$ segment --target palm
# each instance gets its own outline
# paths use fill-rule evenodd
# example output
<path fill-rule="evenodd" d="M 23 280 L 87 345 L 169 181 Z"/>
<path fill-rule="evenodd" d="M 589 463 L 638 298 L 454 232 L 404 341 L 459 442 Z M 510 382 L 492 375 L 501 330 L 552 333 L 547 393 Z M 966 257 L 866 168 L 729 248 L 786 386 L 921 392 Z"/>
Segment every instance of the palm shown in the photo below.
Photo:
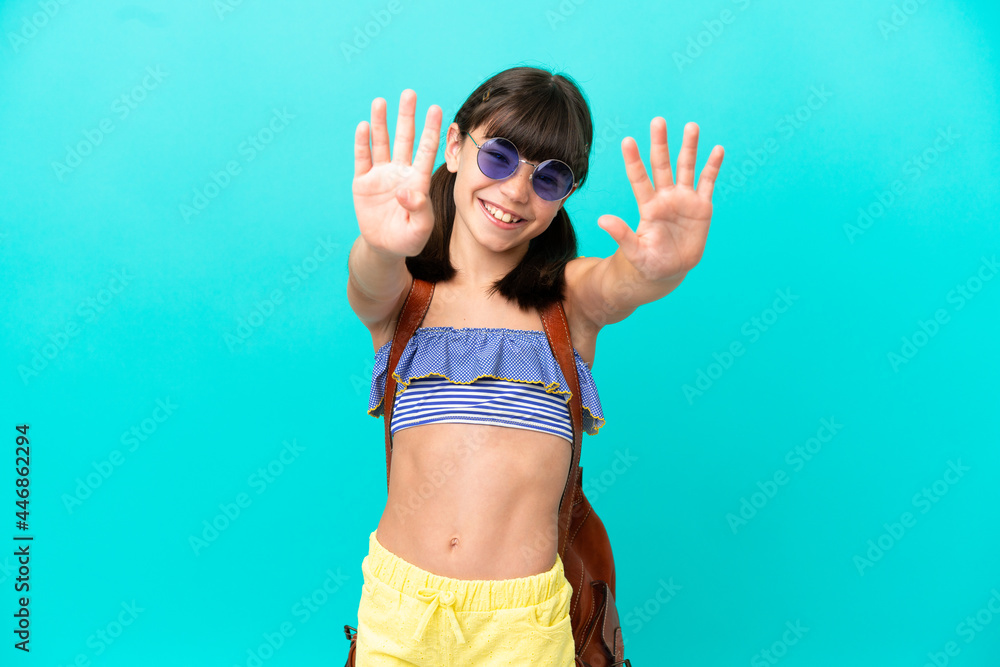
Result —
<path fill-rule="evenodd" d="M 359 230 L 365 241 L 380 251 L 399 256 L 415 256 L 423 249 L 434 223 L 433 209 L 429 199 L 429 189 L 434 160 L 438 147 L 442 109 L 433 104 L 429 109 L 415 159 L 410 161 L 415 130 L 414 115 L 416 96 L 411 90 L 404 90 L 401 97 L 395 142 L 390 161 L 389 140 L 385 119 L 384 100 L 376 99 L 372 106 L 371 132 L 364 121 L 357 126 L 355 138 L 355 172 L 352 189 Z"/>
<path fill-rule="evenodd" d="M 389 162 L 375 166 L 361 177 L 355 178 L 352 188 L 360 232 L 370 244 L 385 249 L 395 244 L 412 250 L 417 245 L 421 246 L 409 255 L 418 254 L 430 232 L 433 222 L 432 212 L 428 210 L 413 214 L 399 203 L 395 194 L 399 188 L 426 193 L 429 189 L 429 179 L 424 178 L 412 167 Z"/>
<path fill-rule="evenodd" d="M 600 216 L 599 223 L 616 241 L 627 259 L 648 280 L 668 279 L 687 272 L 699 262 L 704 250 L 712 214 L 711 194 L 725 152 L 720 145 L 713 149 L 699 179 L 698 188 L 694 189 L 694 171 L 697 149 L 698 125 L 688 123 L 677 163 L 677 182 L 673 180 L 666 134 L 666 122 L 661 118 L 654 118 L 651 124 L 651 161 L 653 181 L 649 179 L 634 140 L 627 137 L 622 146 L 627 174 L 638 204 L 639 222 L 634 233 L 621 218 L 611 215 Z"/>

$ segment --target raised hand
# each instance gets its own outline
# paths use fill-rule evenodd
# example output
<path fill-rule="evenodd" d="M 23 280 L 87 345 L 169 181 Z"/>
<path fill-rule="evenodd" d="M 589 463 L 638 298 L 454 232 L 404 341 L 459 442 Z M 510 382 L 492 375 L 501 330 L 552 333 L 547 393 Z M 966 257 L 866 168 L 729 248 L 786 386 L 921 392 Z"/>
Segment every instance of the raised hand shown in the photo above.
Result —
<path fill-rule="evenodd" d="M 608 214 L 599 217 L 598 224 L 613 237 L 628 260 L 645 279 L 652 281 L 673 278 L 690 270 L 700 261 L 705 247 L 712 214 L 711 194 L 723 159 L 724 149 L 718 145 L 713 148 L 699 178 L 697 190 L 693 189 L 699 127 L 694 122 L 686 124 L 682 145 L 677 162 L 677 182 L 673 180 L 667 137 L 666 120 L 657 116 L 650 123 L 651 140 L 650 159 L 653 175 L 651 183 L 639 154 L 638 147 L 633 137 L 626 137 L 622 143 L 626 172 L 638 205 L 639 223 L 634 233 L 620 217 Z"/>
<path fill-rule="evenodd" d="M 416 93 L 409 88 L 402 92 L 391 161 L 386 116 L 386 101 L 380 97 L 372 101 L 371 126 L 365 121 L 360 121 L 355 134 L 355 171 L 352 188 L 356 214 L 361 236 L 377 252 L 395 256 L 415 256 L 421 252 L 433 228 L 434 216 L 429 195 L 430 181 L 439 144 L 442 109 L 436 105 L 429 106 L 415 158 L 411 164 L 415 126 Z"/>

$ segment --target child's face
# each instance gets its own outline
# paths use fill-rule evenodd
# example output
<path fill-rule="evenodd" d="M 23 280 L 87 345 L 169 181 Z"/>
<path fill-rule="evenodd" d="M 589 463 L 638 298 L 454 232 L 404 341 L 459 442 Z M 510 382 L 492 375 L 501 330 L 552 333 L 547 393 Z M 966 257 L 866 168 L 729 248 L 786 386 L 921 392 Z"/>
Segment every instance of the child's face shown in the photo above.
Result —
<path fill-rule="evenodd" d="M 521 162 L 514 174 L 504 180 L 494 180 L 483 174 L 477 163 L 478 149 L 468 135 L 461 134 L 456 123 L 452 123 L 448 132 L 445 153 L 448 170 L 457 174 L 454 192 L 458 223 L 463 221 L 471 234 L 484 245 L 500 252 L 527 243 L 546 229 L 566 199 L 554 202 L 542 199 L 533 189 L 530 178 L 533 167 Z M 500 208 L 522 220 L 511 225 L 495 219 L 487 206 Z M 469 131 L 480 146 L 488 138 L 480 127 Z"/>

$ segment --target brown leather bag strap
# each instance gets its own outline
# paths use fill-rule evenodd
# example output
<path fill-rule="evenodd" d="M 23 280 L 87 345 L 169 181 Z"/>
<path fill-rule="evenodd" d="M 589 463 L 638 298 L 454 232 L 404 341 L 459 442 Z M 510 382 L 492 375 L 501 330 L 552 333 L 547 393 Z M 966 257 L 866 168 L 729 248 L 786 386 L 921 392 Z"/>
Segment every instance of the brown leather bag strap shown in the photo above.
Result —
<path fill-rule="evenodd" d="M 386 448 L 387 488 L 389 483 L 392 450 L 391 419 L 396 387 L 394 373 L 402 353 L 408 342 L 425 317 L 434 289 L 434 283 L 418 278 L 414 278 L 396 325 L 387 363 L 385 391 L 383 395 Z"/>
<path fill-rule="evenodd" d="M 574 439 L 568 476 L 559 507 L 558 552 L 565 560 L 573 503 L 577 481 L 582 444 L 582 404 L 578 374 L 569 328 L 562 302 L 558 300 L 542 310 L 541 317 L 544 330 L 555 358 L 559 365 L 571 394 L 569 406 L 572 419 Z"/>

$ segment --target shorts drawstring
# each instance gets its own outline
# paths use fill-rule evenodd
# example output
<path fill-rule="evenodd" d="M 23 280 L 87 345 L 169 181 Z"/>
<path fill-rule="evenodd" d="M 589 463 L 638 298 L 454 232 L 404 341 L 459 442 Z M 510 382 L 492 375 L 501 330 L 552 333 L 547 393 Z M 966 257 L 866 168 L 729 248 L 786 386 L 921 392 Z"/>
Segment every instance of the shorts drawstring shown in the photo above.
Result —
<path fill-rule="evenodd" d="M 453 591 L 447 590 L 443 591 L 438 589 L 425 587 L 418 590 L 415 595 L 421 600 L 428 603 L 427 609 L 422 616 L 417 628 L 413 635 L 413 640 L 418 641 L 422 638 L 424 630 L 435 610 L 440 607 L 448 612 L 456 638 L 459 643 L 465 643 L 466 641 L 457 618 L 454 608 L 457 597 Z"/>

